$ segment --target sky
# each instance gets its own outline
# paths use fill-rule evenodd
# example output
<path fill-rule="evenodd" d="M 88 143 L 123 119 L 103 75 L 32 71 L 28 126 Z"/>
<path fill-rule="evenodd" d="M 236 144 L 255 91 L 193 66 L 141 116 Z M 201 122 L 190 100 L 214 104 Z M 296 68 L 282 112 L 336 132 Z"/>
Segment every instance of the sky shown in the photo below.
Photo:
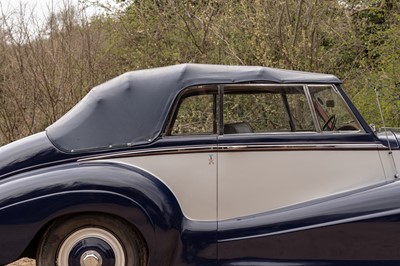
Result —
<path fill-rule="evenodd" d="M 48 14 L 49 9 L 53 8 L 52 7 L 56 10 L 60 8 L 65 2 L 74 4 L 78 4 L 78 0 L 38 0 L 0 0 L 1 6 L 2 11 L 6 13 L 12 12 L 13 11 L 18 10 L 21 5 L 25 7 L 29 10 L 35 9 L 34 10 L 35 14 L 41 16 Z"/>
<path fill-rule="evenodd" d="M 82 5 L 82 2 L 87 1 L 92 1 L 90 0 L 0 0 L 0 10 L 1 14 L 9 14 L 17 12 L 22 7 L 29 13 L 32 11 L 36 18 L 42 21 L 44 20 L 51 10 L 56 11 L 61 9 L 64 5 L 68 4 L 76 6 L 78 5 Z M 95 14 L 98 10 L 92 7 L 86 9 L 86 13 L 89 15 Z M 104 2 L 108 0 L 100 0 Z"/>
<path fill-rule="evenodd" d="M 117 4 L 115 0 L 0 0 L 0 30 L 3 26 L 8 29 L 15 29 L 14 34 L 21 37 L 24 42 L 24 36 L 19 35 L 18 28 L 13 26 L 20 25 L 21 21 L 26 25 L 30 35 L 33 37 L 38 35 L 48 20 L 48 15 L 51 13 L 57 13 L 65 7 L 70 6 L 78 7 L 79 12 L 83 10 L 86 18 L 89 18 L 96 14 L 114 12 L 122 6 Z M 99 3 L 109 7 L 108 11 L 106 12 L 106 9 L 94 6 L 93 3 Z M 22 13 L 20 11 L 22 6 Z"/>

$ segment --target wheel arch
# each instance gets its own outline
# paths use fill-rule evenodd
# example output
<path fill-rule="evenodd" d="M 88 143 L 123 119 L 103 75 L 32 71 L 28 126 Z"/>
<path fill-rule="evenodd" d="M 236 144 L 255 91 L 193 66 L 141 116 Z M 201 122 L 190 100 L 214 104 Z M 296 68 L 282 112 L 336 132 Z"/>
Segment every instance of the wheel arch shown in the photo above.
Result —
<path fill-rule="evenodd" d="M 15 235 L 21 241 L 15 241 L 11 238 L 0 240 L 0 247 L 6 247 L 11 252 L 6 256 L 0 256 L 0 262 L 5 264 L 23 255 L 31 257 L 39 238 L 50 225 L 57 220 L 85 213 L 99 213 L 116 217 L 125 221 L 139 231 L 145 242 L 150 257 L 156 253 L 156 238 L 163 234 L 162 239 L 170 241 L 172 247 L 178 240 L 180 221 L 174 215 L 183 216 L 178 204 L 172 193 L 160 182 L 135 169 L 106 164 L 82 164 L 77 163 L 67 166 L 63 165 L 46 171 L 42 170 L 32 173 L 25 173 L 18 177 L 14 177 L 7 183 L 0 184 L 0 192 L 5 187 L 12 190 L 9 197 L 0 198 L 0 217 L 7 218 L 0 227 L 0 233 L 5 233 L 11 230 L 19 232 Z M 22 186 L 21 180 L 29 183 Z M 26 213 L 25 218 L 20 217 L 22 213 Z"/>
<path fill-rule="evenodd" d="M 79 212 L 75 213 L 71 213 L 56 217 L 44 224 L 36 234 L 20 257 L 28 257 L 36 260 L 36 257 L 41 239 L 42 239 L 44 234 L 54 225 L 62 222 L 72 218 L 76 218 L 80 216 L 92 215 L 93 216 L 105 216 L 109 217 L 113 219 L 117 219 L 124 223 L 124 224 L 128 226 L 135 232 L 135 236 L 138 237 L 142 245 L 144 253 L 144 258 L 147 263 L 149 256 L 148 244 L 146 240 L 140 231 L 130 222 L 125 218 L 114 214 L 110 214 L 105 212 Z M 144 265 L 147 265 L 145 262 Z"/>

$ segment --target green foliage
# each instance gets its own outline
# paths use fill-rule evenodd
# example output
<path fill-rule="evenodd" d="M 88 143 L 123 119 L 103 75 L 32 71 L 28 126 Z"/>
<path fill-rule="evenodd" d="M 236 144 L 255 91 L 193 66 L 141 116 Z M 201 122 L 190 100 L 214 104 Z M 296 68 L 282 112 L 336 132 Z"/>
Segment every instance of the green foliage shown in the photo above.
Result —
<path fill-rule="evenodd" d="M 67 6 L 57 14 L 51 14 L 44 25 L 37 24 L 33 29 L 19 16 L 10 22 L 8 14 L 1 20 L 0 43 L 0 142 L 5 143 L 42 130 L 68 110 L 94 86 L 126 71 L 188 62 L 221 64 L 256 65 L 336 74 L 343 80 L 345 89 L 368 122 L 382 126 L 380 115 L 377 111 L 375 89 L 379 92 L 382 107 L 386 120 L 386 126 L 400 126 L 400 2 L 396 0 L 339 0 L 333 1 L 277 0 L 124 0 L 109 0 L 109 4 L 95 0 L 79 0 L 84 6 L 97 5 L 103 7 L 105 12 L 89 19 L 76 7 Z M 35 18 L 28 19 L 35 22 Z"/>
<path fill-rule="evenodd" d="M 217 117 L 214 117 L 213 106 L 213 95 L 196 95 L 196 97 L 191 97 L 185 98 L 179 107 L 179 109 L 171 134 L 174 135 L 197 134 L 211 134 L 216 133 L 216 128 L 214 129 Z"/>
<path fill-rule="evenodd" d="M 361 47 L 357 61 L 358 68 L 354 70 L 346 84 L 350 88 L 350 93 L 355 103 L 359 108 L 361 112 L 368 122 L 375 124 L 379 127 L 382 126 L 382 122 L 381 117 L 377 108 L 376 95 L 375 91 L 377 91 L 379 96 L 380 102 L 386 122 L 386 126 L 396 127 L 400 126 L 399 100 L 400 64 L 400 19 L 399 21 L 400 4 L 396 1 L 370 1 L 370 5 L 354 12 L 352 19 L 352 25 L 357 35 L 357 41 Z"/>

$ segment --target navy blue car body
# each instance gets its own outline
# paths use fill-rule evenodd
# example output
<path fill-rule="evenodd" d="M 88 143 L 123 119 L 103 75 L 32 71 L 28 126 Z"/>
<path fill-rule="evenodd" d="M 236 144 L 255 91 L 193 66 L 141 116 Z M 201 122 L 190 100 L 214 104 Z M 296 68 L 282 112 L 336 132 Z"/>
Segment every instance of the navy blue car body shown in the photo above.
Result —
<path fill-rule="evenodd" d="M 36 258 L 38 265 L 396 265 L 400 262 L 400 186 L 397 180 L 397 163 L 400 159 L 398 138 L 394 132 L 379 134 L 372 131 L 342 90 L 340 81 L 335 76 L 255 67 L 242 67 L 187 64 L 162 68 L 131 72 L 97 87 L 73 109 L 45 131 L 20 140 L 0 148 L 0 264 L 4 265 L 25 256 Z M 265 112 L 265 122 L 260 122 L 259 112 Z M 256 112 L 244 113 L 249 104 Z M 267 107 L 279 101 L 283 103 L 271 108 Z M 199 101 L 202 105 L 198 113 L 196 107 Z M 242 109 L 238 108 L 239 103 L 247 103 Z"/>

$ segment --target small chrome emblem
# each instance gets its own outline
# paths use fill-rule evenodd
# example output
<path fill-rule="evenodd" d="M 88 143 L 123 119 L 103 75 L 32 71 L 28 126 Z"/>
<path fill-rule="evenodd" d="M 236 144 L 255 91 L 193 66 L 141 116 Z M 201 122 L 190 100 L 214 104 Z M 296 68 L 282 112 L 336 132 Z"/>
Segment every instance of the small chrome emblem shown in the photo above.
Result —
<path fill-rule="evenodd" d="M 214 157 L 213 158 L 214 154 L 208 154 L 209 157 L 208 160 L 209 165 L 214 165 L 215 164 Z"/>

